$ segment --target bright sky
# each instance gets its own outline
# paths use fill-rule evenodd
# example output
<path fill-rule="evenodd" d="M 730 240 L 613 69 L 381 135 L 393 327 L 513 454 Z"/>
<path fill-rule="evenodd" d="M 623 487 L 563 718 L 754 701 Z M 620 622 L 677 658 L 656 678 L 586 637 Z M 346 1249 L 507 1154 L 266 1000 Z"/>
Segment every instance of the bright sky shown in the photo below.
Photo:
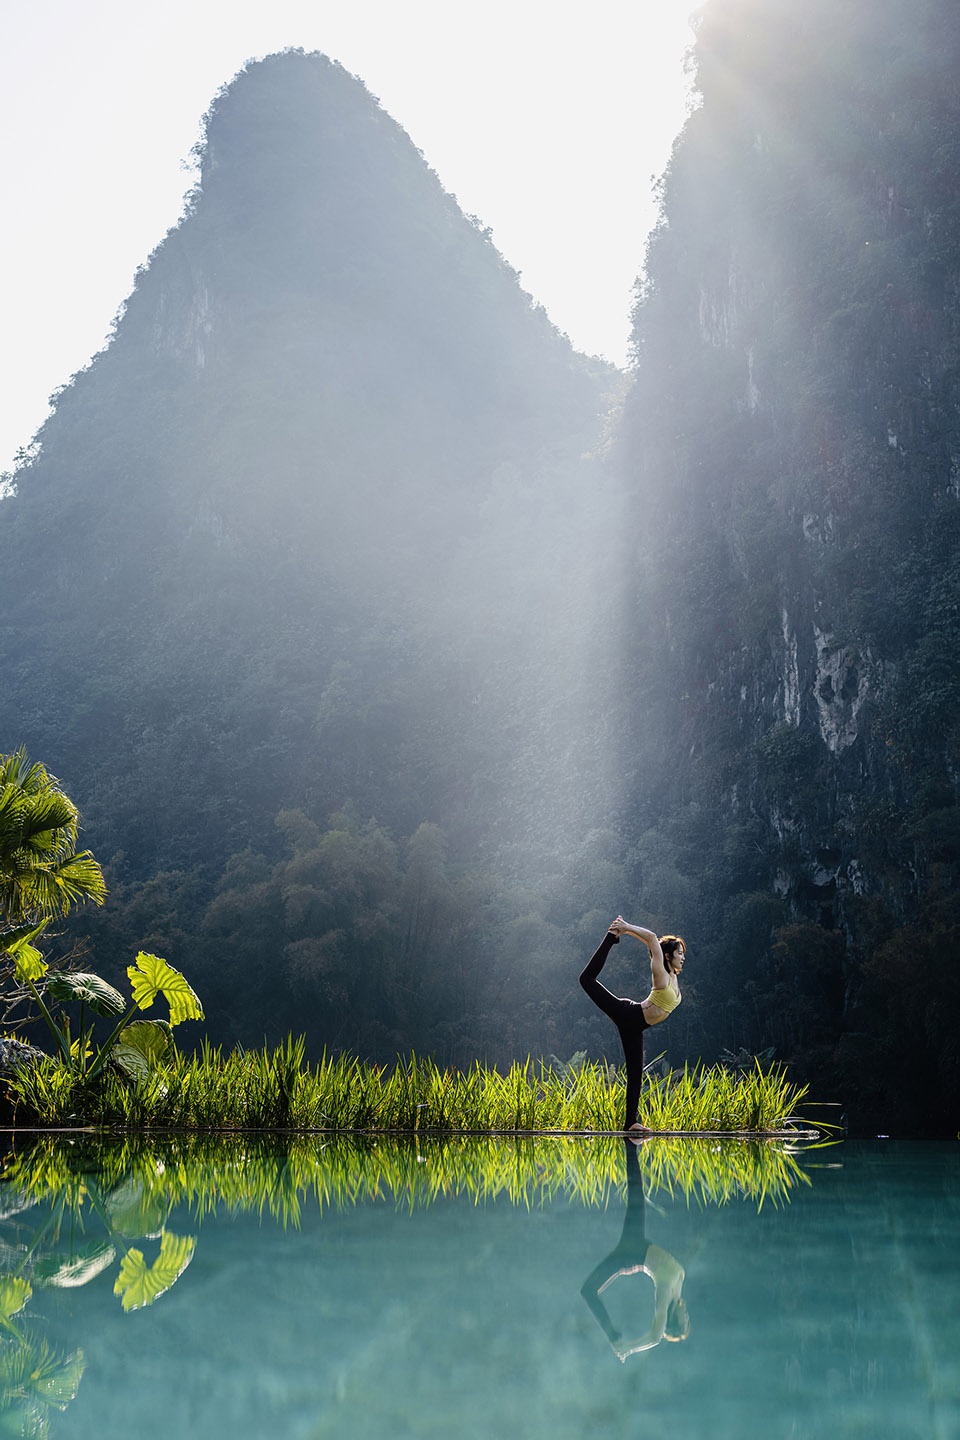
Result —
<path fill-rule="evenodd" d="M 209 101 L 249 58 L 292 46 L 324 52 L 358 75 L 411 137 L 466 212 L 479 217 L 522 282 L 579 349 L 624 363 L 633 283 L 642 266 L 645 239 L 656 215 L 650 182 L 663 170 L 688 106 L 682 56 L 691 42 L 690 0 L 405 0 L 168 0 L 150 5 L 132 0 L 0 0 L 0 182 L 5 219 L 0 231 L 0 322 L 4 339 L 4 378 L 0 398 L 0 471 L 47 417 L 47 396 L 102 347 L 111 321 L 131 287 L 134 272 L 177 219 L 193 176 L 186 167 Z"/>

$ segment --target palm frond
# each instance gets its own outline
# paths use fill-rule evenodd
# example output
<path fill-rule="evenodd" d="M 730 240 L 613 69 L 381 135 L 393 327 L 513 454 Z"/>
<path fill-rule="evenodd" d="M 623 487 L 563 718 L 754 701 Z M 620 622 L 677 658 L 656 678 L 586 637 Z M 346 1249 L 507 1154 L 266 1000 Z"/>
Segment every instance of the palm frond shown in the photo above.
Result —
<path fill-rule="evenodd" d="M 106 893 L 101 869 L 89 851 L 76 852 L 80 815 L 75 805 L 41 763 L 30 765 L 23 747 L 9 755 L 0 755 L 0 915 L 12 921 L 64 914 L 75 905 L 89 900 L 102 904 Z"/>
<path fill-rule="evenodd" d="M 79 814 L 75 805 L 60 791 L 52 790 L 36 795 L 24 809 L 22 821 L 24 843 L 37 850 L 75 842 L 79 820 Z"/>
<path fill-rule="evenodd" d="M 49 915 L 64 915 L 75 905 L 89 900 L 98 905 L 103 904 L 106 896 L 106 887 L 100 866 L 88 850 L 53 862 L 46 866 L 18 870 L 15 875 L 16 890 L 23 898 L 24 908 L 34 909 Z M 0 885 L 0 903 L 9 914 L 15 913 L 16 898 L 13 905 L 4 902 L 11 888 L 9 881 L 6 886 Z"/>

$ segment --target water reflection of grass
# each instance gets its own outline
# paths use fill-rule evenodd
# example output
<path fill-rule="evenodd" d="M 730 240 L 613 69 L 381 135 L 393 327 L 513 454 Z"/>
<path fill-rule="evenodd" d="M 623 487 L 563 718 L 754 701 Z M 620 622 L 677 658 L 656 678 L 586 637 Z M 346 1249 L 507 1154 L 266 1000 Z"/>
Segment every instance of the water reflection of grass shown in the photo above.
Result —
<path fill-rule="evenodd" d="M 197 1221 L 219 1209 L 270 1214 L 285 1223 L 298 1223 L 305 1204 L 316 1202 L 321 1211 L 377 1201 L 408 1208 L 427 1206 L 444 1197 L 467 1196 L 477 1204 L 502 1198 L 531 1208 L 561 1196 L 595 1208 L 625 1196 L 624 1141 L 614 1137 L 574 1140 L 546 1136 L 476 1140 L 463 1137 L 365 1140 L 292 1136 L 282 1147 L 264 1137 L 135 1137 L 107 1144 L 45 1136 L 7 1155 L 0 1175 L 9 1191 L 27 1202 L 50 1202 L 61 1217 L 91 1206 L 113 1232 L 159 1234 L 174 1207 L 187 1206 Z M 797 1185 L 809 1183 L 794 1148 L 781 1141 L 729 1141 L 656 1138 L 640 1146 L 639 1157 L 646 1193 L 683 1197 L 688 1203 L 723 1204 L 735 1198 L 782 1203 Z"/>
<path fill-rule="evenodd" d="M 299 1225 L 305 1206 L 315 1204 L 321 1213 L 376 1202 L 413 1210 L 450 1197 L 465 1196 L 475 1204 L 504 1199 L 531 1209 L 560 1197 L 590 1207 L 622 1204 L 627 1199 L 625 1140 L 615 1136 L 580 1138 L 521 1136 L 480 1139 L 462 1136 L 368 1137 L 291 1135 L 287 1137 L 200 1135 L 147 1136 L 142 1133 L 104 1143 L 92 1135 L 18 1137 L 0 1165 L 0 1407 L 0 1434 L 48 1435 L 50 1412 L 65 1410 L 77 1394 L 86 1363 L 82 1350 L 57 1350 L 48 1345 L 39 1324 L 23 1313 L 37 1291 L 50 1287 L 79 1288 L 112 1269 L 115 1297 L 125 1311 L 148 1307 L 172 1288 L 189 1265 L 200 1240 L 169 1227 L 177 1207 L 191 1211 L 191 1231 L 216 1212 L 268 1214 L 285 1225 Z M 808 1183 L 794 1148 L 784 1142 L 655 1138 L 639 1146 L 638 1156 L 646 1195 L 668 1194 L 701 1204 L 723 1204 L 734 1198 L 785 1201 L 796 1184 Z"/>
<path fill-rule="evenodd" d="M 8 1083 L 19 1123 L 46 1125 L 87 1124 L 121 1128 L 442 1131 L 473 1133 L 504 1131 L 615 1131 L 622 1123 L 625 1087 L 622 1073 L 603 1064 L 554 1065 L 525 1061 L 502 1072 L 476 1064 L 467 1070 L 443 1069 L 429 1059 L 411 1056 L 390 1067 L 367 1064 L 350 1055 L 326 1056 L 315 1066 L 305 1062 L 303 1040 L 290 1040 L 274 1050 L 222 1052 L 206 1045 L 197 1057 L 182 1057 L 132 1081 L 106 1072 L 92 1083 L 52 1061 L 21 1072 Z M 641 1099 L 641 1120 L 656 1131 L 772 1132 L 780 1129 L 805 1098 L 806 1089 L 789 1084 L 781 1067 L 762 1067 L 749 1071 L 699 1066 L 666 1076 L 647 1074 Z"/>

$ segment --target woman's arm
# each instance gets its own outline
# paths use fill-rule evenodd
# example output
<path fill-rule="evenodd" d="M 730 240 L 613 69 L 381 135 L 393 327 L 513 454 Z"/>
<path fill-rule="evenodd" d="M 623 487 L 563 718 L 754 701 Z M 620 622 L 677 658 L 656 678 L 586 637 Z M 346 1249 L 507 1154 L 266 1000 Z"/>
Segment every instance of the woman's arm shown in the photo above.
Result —
<path fill-rule="evenodd" d="M 641 941 L 646 947 L 650 956 L 652 983 L 655 989 L 665 989 L 669 984 L 669 976 L 664 963 L 663 953 L 657 936 L 652 930 L 629 924 L 620 916 L 610 925 L 610 931 L 619 936 L 625 934 L 631 935 Z"/>

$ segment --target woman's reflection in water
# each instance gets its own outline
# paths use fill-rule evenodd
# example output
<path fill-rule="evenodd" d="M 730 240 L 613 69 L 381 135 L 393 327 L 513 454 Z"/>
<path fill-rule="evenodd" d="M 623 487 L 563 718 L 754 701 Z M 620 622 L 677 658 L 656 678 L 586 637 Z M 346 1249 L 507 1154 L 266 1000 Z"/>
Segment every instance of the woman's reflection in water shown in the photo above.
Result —
<path fill-rule="evenodd" d="M 686 1304 L 681 1295 L 685 1270 L 671 1254 L 645 1237 L 645 1205 L 637 1142 L 625 1140 L 627 1179 L 627 1205 L 621 1237 L 617 1245 L 594 1269 L 581 1286 L 581 1294 L 622 1363 L 628 1356 L 656 1347 L 662 1340 L 677 1341 L 687 1338 L 690 1324 Z M 647 1275 L 653 1280 L 653 1322 L 645 1333 L 632 1340 L 614 1327 L 601 1296 L 616 1279 Z"/>

